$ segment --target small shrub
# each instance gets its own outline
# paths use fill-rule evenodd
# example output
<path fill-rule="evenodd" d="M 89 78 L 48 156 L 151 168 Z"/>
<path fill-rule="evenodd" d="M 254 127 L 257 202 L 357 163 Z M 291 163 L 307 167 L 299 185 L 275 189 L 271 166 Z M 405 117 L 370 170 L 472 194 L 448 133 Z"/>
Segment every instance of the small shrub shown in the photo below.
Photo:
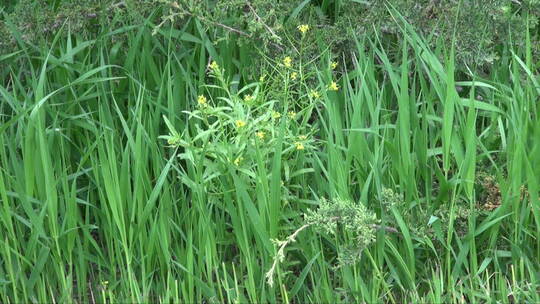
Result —
<path fill-rule="evenodd" d="M 337 199 L 330 200 L 322 199 L 318 209 L 314 211 L 310 209 L 305 216 L 305 222 L 324 234 L 327 234 L 342 240 L 343 244 L 339 256 L 339 265 L 349 265 L 353 264 L 360 259 L 362 250 L 366 248 L 375 241 L 375 233 L 379 221 L 376 217 L 375 213 L 369 210 L 361 203 L 355 203 L 349 200 Z M 350 235 L 350 240 L 345 236 Z"/>
<path fill-rule="evenodd" d="M 279 262 L 283 262 L 285 258 L 285 248 L 295 241 L 300 232 L 310 227 L 324 234 L 330 235 L 339 241 L 340 246 L 338 254 L 338 262 L 337 267 L 355 264 L 361 257 L 362 251 L 375 241 L 376 229 L 379 228 L 379 222 L 374 212 L 370 211 L 361 203 L 355 203 L 351 201 L 338 198 L 331 200 L 323 199 L 319 200 L 319 207 L 315 210 L 308 210 L 304 217 L 304 224 L 284 240 L 272 240 L 279 247 L 272 266 L 266 274 L 267 281 L 271 287 L 274 283 L 273 279 L 276 268 Z"/>

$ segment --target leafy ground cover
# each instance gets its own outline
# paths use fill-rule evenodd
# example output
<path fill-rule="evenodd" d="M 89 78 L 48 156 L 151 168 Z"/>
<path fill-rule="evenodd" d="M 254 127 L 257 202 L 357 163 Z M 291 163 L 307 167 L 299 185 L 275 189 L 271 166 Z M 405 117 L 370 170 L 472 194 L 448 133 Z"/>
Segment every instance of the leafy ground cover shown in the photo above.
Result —
<path fill-rule="evenodd" d="M 241 34 L 218 40 L 196 17 L 188 20 L 180 29 L 166 24 L 159 27 L 151 21 L 104 30 L 90 39 L 61 27 L 48 45 L 36 45 L 20 39 L 16 51 L 0 55 L 4 78 L 0 84 L 0 243 L 0 301 L 4 303 L 44 302 L 317 303 L 445 303 L 539 303 L 540 217 L 540 124 L 538 63 L 530 34 L 525 34 L 520 49 L 502 43 L 497 61 L 480 75 L 456 63 L 456 50 L 429 43 L 394 10 L 388 8 L 401 38 L 390 50 L 388 40 L 355 36 L 347 53 L 333 53 L 325 34 L 312 23 L 299 24 L 284 33 L 282 52 L 253 56 L 253 46 L 240 42 Z"/>

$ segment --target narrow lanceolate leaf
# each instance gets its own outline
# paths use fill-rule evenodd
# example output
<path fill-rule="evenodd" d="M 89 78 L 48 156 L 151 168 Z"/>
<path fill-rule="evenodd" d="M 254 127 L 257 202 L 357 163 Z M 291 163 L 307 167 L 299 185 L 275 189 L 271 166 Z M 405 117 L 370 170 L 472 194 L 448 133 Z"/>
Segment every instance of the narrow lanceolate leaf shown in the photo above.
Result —
<path fill-rule="evenodd" d="M 400 154 L 402 178 L 403 182 L 409 185 L 408 192 L 411 192 L 415 180 L 410 178 L 412 172 L 411 151 L 410 145 L 412 133 L 411 130 L 410 116 L 411 109 L 409 97 L 409 85 L 408 52 L 407 43 L 403 43 L 401 70 L 400 93 L 398 100 L 398 117 L 399 133 Z"/>
<path fill-rule="evenodd" d="M 453 50 L 448 63 L 446 78 L 446 97 L 443 103 L 443 117 L 442 134 L 443 156 L 443 168 L 446 174 L 450 168 L 452 149 L 452 139 L 455 129 L 454 122 L 455 104 L 458 97 L 455 87 L 454 76 L 454 65 Z"/>
<path fill-rule="evenodd" d="M 476 119 L 477 115 L 474 100 L 472 100 L 475 90 L 473 89 L 471 93 L 471 106 L 468 111 L 467 115 L 466 124 L 464 132 L 465 152 L 465 158 L 462 165 L 462 178 L 468 199 L 473 200 L 475 180 L 476 174 L 477 148 L 476 139 L 477 141 L 476 130 Z"/>

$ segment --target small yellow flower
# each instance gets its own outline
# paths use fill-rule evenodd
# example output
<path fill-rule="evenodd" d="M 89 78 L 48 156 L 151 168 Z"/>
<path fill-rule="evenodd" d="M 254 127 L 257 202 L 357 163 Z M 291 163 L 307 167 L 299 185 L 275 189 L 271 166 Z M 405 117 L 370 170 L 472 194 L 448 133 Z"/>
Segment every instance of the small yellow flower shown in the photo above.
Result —
<path fill-rule="evenodd" d="M 107 289 L 108 285 L 109 285 L 109 281 L 102 281 L 101 284 L 101 286 L 104 290 Z"/>
<path fill-rule="evenodd" d="M 307 136 L 305 135 L 301 135 L 297 137 L 301 140 L 306 140 L 307 138 Z"/>
<path fill-rule="evenodd" d="M 197 101 L 199 105 L 204 106 L 207 104 L 207 98 L 203 95 L 199 95 Z"/>
<path fill-rule="evenodd" d="M 319 92 L 315 90 L 311 90 L 309 95 L 314 99 L 317 99 L 321 97 Z"/>
<path fill-rule="evenodd" d="M 212 61 L 212 63 L 210 65 L 210 69 L 214 71 L 214 72 L 218 70 L 219 68 L 219 66 L 217 62 L 216 61 Z"/>
<path fill-rule="evenodd" d="M 245 126 L 246 126 L 246 122 L 242 120 L 237 120 L 236 119 L 235 124 L 237 128 L 241 128 Z"/>
<path fill-rule="evenodd" d="M 335 81 L 332 81 L 328 87 L 328 89 L 334 91 L 338 91 L 339 89 L 339 87 Z"/>
<path fill-rule="evenodd" d="M 256 134 L 257 137 L 262 140 L 264 139 L 266 134 L 265 133 L 264 131 L 258 131 Z"/>
<path fill-rule="evenodd" d="M 297 72 L 292 72 L 291 74 L 291 78 L 292 80 L 296 80 L 298 75 Z"/>
<path fill-rule="evenodd" d="M 275 111 L 273 111 L 272 114 L 272 118 L 274 119 L 278 119 L 282 116 L 281 115 L 279 112 Z"/>
<path fill-rule="evenodd" d="M 244 95 L 244 98 L 243 98 L 245 102 L 249 102 L 253 100 L 254 98 L 252 95 L 248 94 Z"/>
<path fill-rule="evenodd" d="M 176 137 L 172 137 L 168 139 L 167 142 L 170 146 L 174 146 L 179 145 L 179 144 L 181 140 L 180 138 Z"/>
<path fill-rule="evenodd" d="M 292 58 L 289 56 L 287 56 L 283 59 L 283 63 L 286 68 L 291 68 L 292 66 Z"/>
<path fill-rule="evenodd" d="M 264 82 L 264 81 L 266 77 L 266 75 L 262 75 L 261 77 L 260 75 L 259 82 Z"/>
<path fill-rule="evenodd" d="M 309 32 L 310 26 L 306 24 L 301 24 L 303 25 L 300 25 L 296 28 L 303 34 L 305 34 L 308 30 Z"/>
<path fill-rule="evenodd" d="M 332 70 L 335 70 L 337 68 L 338 64 L 338 62 L 334 61 L 330 64 Z"/>
<path fill-rule="evenodd" d="M 303 150 L 305 149 L 304 145 L 300 142 L 296 142 L 295 144 L 296 148 L 296 150 Z"/>
<path fill-rule="evenodd" d="M 239 164 L 243 161 L 243 157 L 238 157 L 234 160 L 234 164 L 237 166 L 239 166 Z"/>
<path fill-rule="evenodd" d="M 289 110 L 288 115 L 290 119 L 294 119 L 296 115 L 296 112 L 292 111 L 290 111 Z"/>

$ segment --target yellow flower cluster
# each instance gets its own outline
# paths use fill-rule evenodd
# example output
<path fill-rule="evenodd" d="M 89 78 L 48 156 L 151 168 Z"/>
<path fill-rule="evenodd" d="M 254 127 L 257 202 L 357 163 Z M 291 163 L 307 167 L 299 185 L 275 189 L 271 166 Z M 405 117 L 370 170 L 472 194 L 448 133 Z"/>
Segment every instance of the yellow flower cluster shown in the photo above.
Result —
<path fill-rule="evenodd" d="M 295 142 L 294 144 L 296 148 L 296 150 L 304 150 L 305 148 L 305 147 L 302 141 L 304 141 L 308 138 L 307 137 L 306 135 L 299 135 L 298 138 L 300 141 Z"/>
<path fill-rule="evenodd" d="M 310 26 L 306 24 L 301 24 L 303 25 L 300 25 L 296 28 L 303 34 L 305 34 L 308 30 L 309 32 Z"/>
<path fill-rule="evenodd" d="M 298 73 L 296 72 L 292 72 L 291 74 L 291 78 L 292 80 L 296 80 L 298 75 Z"/>
<path fill-rule="evenodd" d="M 291 68 L 292 66 L 292 58 L 290 56 L 286 56 L 283 60 L 283 65 L 287 68 Z"/>
<path fill-rule="evenodd" d="M 197 99 L 198 104 L 201 106 L 206 106 L 207 104 L 207 98 L 203 95 L 199 95 Z"/>
<path fill-rule="evenodd" d="M 329 84 L 328 89 L 334 91 L 338 91 L 339 89 L 339 87 L 335 81 L 333 81 Z"/>
<path fill-rule="evenodd" d="M 292 111 L 290 111 L 289 110 L 288 115 L 290 119 L 294 119 L 296 116 L 296 112 Z"/>
<path fill-rule="evenodd" d="M 281 115 L 279 112 L 275 111 L 273 111 L 272 114 L 272 118 L 274 119 L 278 119 L 282 116 Z"/>
<path fill-rule="evenodd" d="M 266 135 L 264 131 L 258 131 L 256 134 L 257 137 L 261 140 L 263 140 L 264 139 Z"/>
<path fill-rule="evenodd" d="M 212 61 L 212 63 L 210 65 L 210 69 L 214 71 L 215 73 L 219 68 L 219 66 L 217 62 L 216 61 Z"/>
<path fill-rule="evenodd" d="M 246 126 L 246 122 L 242 120 L 237 120 L 236 119 L 235 124 L 237 128 L 241 128 L 245 126 Z"/>
<path fill-rule="evenodd" d="M 319 92 L 315 90 L 311 90 L 309 94 L 313 99 L 317 99 L 321 97 L 320 93 Z"/>
<path fill-rule="evenodd" d="M 234 164 L 237 166 L 240 166 L 238 165 L 242 162 L 240 161 L 243 161 L 243 157 L 238 157 L 234 160 Z"/>
<path fill-rule="evenodd" d="M 245 102 L 248 102 L 253 101 L 254 97 L 252 95 L 248 94 L 244 95 L 244 98 L 243 98 Z"/>
<path fill-rule="evenodd" d="M 337 68 L 338 64 L 336 61 L 332 61 L 330 65 L 332 70 L 335 70 Z"/>

